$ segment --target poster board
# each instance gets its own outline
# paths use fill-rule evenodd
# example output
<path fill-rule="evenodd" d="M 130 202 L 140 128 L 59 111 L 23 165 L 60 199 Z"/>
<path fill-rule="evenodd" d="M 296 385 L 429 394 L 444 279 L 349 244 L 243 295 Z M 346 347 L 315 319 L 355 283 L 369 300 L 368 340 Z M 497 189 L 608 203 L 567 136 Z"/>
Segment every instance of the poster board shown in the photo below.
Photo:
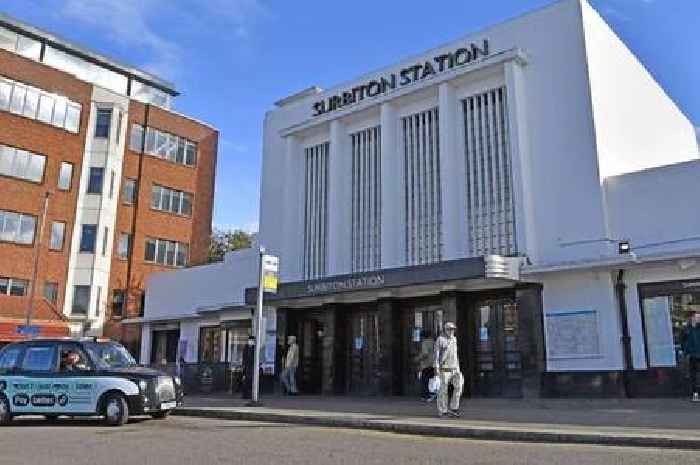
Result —
<path fill-rule="evenodd" d="M 545 333 L 547 358 L 551 360 L 585 358 L 595 358 L 601 356 L 598 314 L 597 310 L 557 310 L 545 312 Z"/>

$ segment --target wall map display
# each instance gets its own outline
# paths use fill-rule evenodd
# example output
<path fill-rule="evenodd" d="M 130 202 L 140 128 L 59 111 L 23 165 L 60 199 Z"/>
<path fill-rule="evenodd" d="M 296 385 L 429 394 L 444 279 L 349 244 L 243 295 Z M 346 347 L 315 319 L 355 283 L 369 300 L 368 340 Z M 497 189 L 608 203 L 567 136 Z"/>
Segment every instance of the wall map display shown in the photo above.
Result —
<path fill-rule="evenodd" d="M 600 347 L 597 310 L 577 310 L 573 311 L 550 311 L 545 314 L 545 329 L 547 358 L 551 359 L 596 357 L 600 355 Z"/>

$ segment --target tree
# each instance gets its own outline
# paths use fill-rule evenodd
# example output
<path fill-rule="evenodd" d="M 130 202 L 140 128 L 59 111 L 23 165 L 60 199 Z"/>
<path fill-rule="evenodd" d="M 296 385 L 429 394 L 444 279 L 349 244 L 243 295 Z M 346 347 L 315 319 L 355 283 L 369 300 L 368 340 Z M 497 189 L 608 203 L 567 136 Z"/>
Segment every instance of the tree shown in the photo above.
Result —
<path fill-rule="evenodd" d="M 209 250 L 209 262 L 222 261 L 226 252 L 252 247 L 253 234 L 240 230 L 226 230 L 215 229 L 212 233 Z"/>

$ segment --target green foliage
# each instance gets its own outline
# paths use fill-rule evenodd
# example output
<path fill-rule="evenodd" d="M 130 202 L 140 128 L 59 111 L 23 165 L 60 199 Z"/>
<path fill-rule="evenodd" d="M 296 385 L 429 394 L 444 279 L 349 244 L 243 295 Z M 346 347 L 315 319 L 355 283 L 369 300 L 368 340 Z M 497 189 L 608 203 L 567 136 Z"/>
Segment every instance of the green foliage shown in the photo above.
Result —
<path fill-rule="evenodd" d="M 242 230 L 229 230 L 227 231 L 215 229 L 212 233 L 209 250 L 209 261 L 211 262 L 222 261 L 226 252 L 252 247 L 252 234 L 246 232 Z"/>

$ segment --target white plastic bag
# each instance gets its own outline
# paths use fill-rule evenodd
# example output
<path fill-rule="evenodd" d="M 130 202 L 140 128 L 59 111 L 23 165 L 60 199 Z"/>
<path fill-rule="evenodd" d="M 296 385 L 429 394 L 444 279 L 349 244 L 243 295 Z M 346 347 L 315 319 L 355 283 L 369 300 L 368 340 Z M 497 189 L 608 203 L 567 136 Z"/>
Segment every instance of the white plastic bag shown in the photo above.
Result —
<path fill-rule="evenodd" d="M 430 393 L 434 394 L 438 393 L 439 389 L 440 389 L 441 381 L 439 376 L 433 376 L 429 381 L 428 385 L 428 389 Z"/>

